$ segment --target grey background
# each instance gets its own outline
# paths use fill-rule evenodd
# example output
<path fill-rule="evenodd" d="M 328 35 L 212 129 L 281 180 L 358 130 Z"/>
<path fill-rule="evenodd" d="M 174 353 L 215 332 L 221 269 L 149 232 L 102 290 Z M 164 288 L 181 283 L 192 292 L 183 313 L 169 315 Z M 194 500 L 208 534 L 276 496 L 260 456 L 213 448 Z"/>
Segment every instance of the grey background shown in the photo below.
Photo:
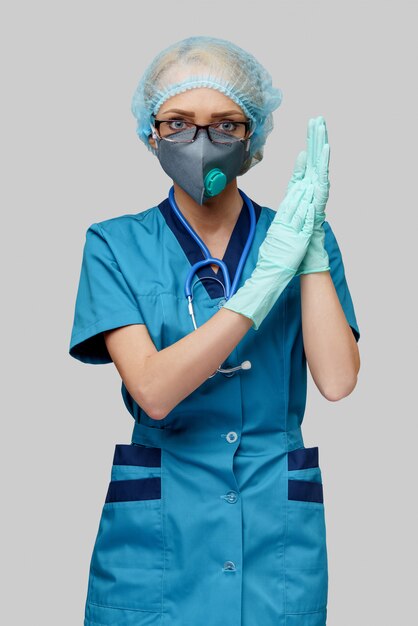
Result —
<path fill-rule="evenodd" d="M 211 34 L 229 39 L 252 52 L 268 69 L 285 96 L 275 115 L 275 128 L 266 145 L 264 161 L 239 180 L 240 186 L 258 202 L 276 209 L 283 196 L 297 153 L 304 148 L 308 118 L 324 115 L 331 145 L 330 175 L 331 189 L 326 215 L 339 241 L 361 333 L 359 345 L 362 362 L 358 385 L 350 396 L 334 404 L 323 398 L 310 378 L 304 425 L 305 445 L 319 445 L 324 482 L 329 559 L 329 626 L 363 626 L 411 623 L 416 613 L 416 400 L 416 140 L 416 13 L 413 2 L 340 2 L 322 1 L 262 2 L 180 2 L 155 5 L 131 1 L 38 2 L 4 3 L 0 23 L 1 64 L 2 252 L 3 379 L 1 434 L 2 491 L 1 540 L 2 568 L 5 578 L 1 623 L 73 626 L 82 623 L 89 562 L 110 473 L 114 444 L 129 442 L 133 423 L 121 400 L 119 374 L 114 366 L 87 366 L 70 358 L 68 351 L 85 231 L 92 222 L 154 206 L 167 194 L 170 181 L 136 135 L 129 102 L 139 78 L 155 54 L 170 43 L 193 34 Z"/>

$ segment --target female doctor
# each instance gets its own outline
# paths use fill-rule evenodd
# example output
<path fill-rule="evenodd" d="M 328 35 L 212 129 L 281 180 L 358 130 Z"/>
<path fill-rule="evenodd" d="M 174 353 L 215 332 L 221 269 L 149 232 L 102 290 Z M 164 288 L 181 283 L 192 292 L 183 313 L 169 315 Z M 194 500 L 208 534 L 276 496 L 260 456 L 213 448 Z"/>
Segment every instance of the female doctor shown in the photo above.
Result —
<path fill-rule="evenodd" d="M 131 443 L 116 443 L 110 477 L 91 560 L 84 626 L 318 626 L 326 625 L 328 578 L 323 486 L 317 446 L 305 447 L 301 430 L 306 400 L 307 362 L 315 383 L 324 397 L 333 402 L 349 395 L 355 387 L 360 364 L 357 343 L 360 335 L 339 246 L 325 214 L 328 192 L 329 145 L 324 117 L 309 120 L 306 150 L 300 151 L 288 189 L 277 211 L 258 204 L 237 187 L 237 178 L 263 159 L 263 146 L 272 127 L 272 112 L 281 104 L 282 92 L 271 85 L 271 77 L 252 55 L 228 41 L 206 37 L 190 37 L 163 50 L 153 61 L 138 84 L 132 103 L 138 134 L 173 182 L 167 197 L 151 208 L 101 221 L 87 228 L 69 354 L 86 364 L 114 363 L 121 377 L 123 400 L 134 421 Z"/>

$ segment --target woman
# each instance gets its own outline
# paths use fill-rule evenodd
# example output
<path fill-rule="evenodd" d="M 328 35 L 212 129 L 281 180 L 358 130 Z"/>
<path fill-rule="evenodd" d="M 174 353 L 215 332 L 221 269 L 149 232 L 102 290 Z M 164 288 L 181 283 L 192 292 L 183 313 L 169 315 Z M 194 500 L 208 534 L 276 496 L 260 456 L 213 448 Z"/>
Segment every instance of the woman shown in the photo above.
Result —
<path fill-rule="evenodd" d="M 250 200 L 237 186 L 237 177 L 262 160 L 264 143 L 272 127 L 272 111 L 280 105 L 281 91 L 272 87 L 270 75 L 249 53 L 225 40 L 193 36 L 159 53 L 145 73 L 135 93 L 132 108 L 138 122 L 137 132 L 174 182 L 168 198 L 138 214 L 126 214 L 93 224 L 87 230 L 69 354 L 86 363 L 114 363 L 121 377 L 124 402 L 135 421 L 131 444 L 116 444 L 109 487 L 92 556 L 84 626 L 220 626 L 322 626 L 326 623 L 328 575 L 323 494 L 317 447 L 305 447 L 301 431 L 306 399 L 307 361 L 318 390 L 331 402 L 347 396 L 356 385 L 359 362 L 357 343 L 360 336 L 339 247 L 324 212 L 329 190 L 328 171 L 329 147 L 324 119 L 309 120 L 307 152 L 301 151 L 285 197 L 277 212 Z"/>

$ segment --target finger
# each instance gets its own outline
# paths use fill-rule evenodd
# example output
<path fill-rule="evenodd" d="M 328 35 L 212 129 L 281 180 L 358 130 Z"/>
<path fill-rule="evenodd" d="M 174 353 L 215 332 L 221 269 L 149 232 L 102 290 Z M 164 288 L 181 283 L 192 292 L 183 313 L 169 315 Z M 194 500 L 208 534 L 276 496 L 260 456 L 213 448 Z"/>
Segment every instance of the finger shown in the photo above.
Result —
<path fill-rule="evenodd" d="M 315 206 L 313 201 L 309 205 L 306 215 L 305 222 L 303 226 L 302 231 L 307 234 L 312 234 L 314 226 L 315 212 Z"/>
<path fill-rule="evenodd" d="M 303 182 L 299 182 L 294 185 L 286 195 L 279 207 L 279 211 L 277 213 L 277 219 L 280 219 L 281 221 L 290 222 L 298 206 L 305 194 L 307 190 L 307 186 Z"/>
<path fill-rule="evenodd" d="M 307 186 L 307 188 L 303 191 L 305 192 L 299 203 L 295 207 L 295 211 L 291 221 L 291 225 L 299 232 L 302 228 L 308 207 L 312 200 L 314 188 L 312 184 Z"/>
<path fill-rule="evenodd" d="M 325 128 L 324 124 L 321 120 L 323 118 L 317 118 L 320 120 L 318 123 L 316 139 L 315 162 L 315 166 L 318 167 L 318 162 L 320 158 L 325 141 Z"/>
<path fill-rule="evenodd" d="M 323 147 L 320 158 L 319 163 L 318 172 L 318 176 L 320 184 L 327 186 L 329 185 L 329 165 L 330 151 L 330 147 L 327 142 Z"/>
<path fill-rule="evenodd" d="M 297 181 L 302 180 L 305 174 L 306 166 L 307 155 L 306 151 L 301 151 L 298 155 L 296 159 L 294 169 L 290 180 L 288 184 L 287 190 L 289 191 L 290 189 Z"/>
<path fill-rule="evenodd" d="M 295 177 L 295 180 L 299 180 L 303 178 L 305 173 L 306 166 L 307 154 L 305 150 L 302 150 L 298 155 L 296 159 L 295 165 L 293 173 L 293 177 Z"/>
<path fill-rule="evenodd" d="M 328 200 L 330 184 L 328 176 L 329 148 L 329 144 L 324 144 L 320 156 L 316 169 L 317 176 L 315 185 L 314 198 L 317 208 L 323 209 L 325 204 Z"/>
<path fill-rule="evenodd" d="M 301 213 L 296 212 L 293 217 L 290 223 L 290 224 L 298 233 L 302 230 L 305 217 L 300 214 Z M 301 204 L 308 206 L 309 204 L 308 202 L 304 202 Z M 307 210 L 306 208 L 305 211 Z"/>
<path fill-rule="evenodd" d="M 318 153 L 320 138 L 320 131 L 321 127 L 320 118 L 318 117 L 316 118 L 315 119 L 314 131 L 313 144 L 313 151 L 312 155 L 313 161 L 313 167 L 316 167 L 318 158 Z"/>
<path fill-rule="evenodd" d="M 328 135 L 326 123 L 324 118 L 322 118 L 324 127 L 324 143 L 329 143 L 328 139 Z"/>
<path fill-rule="evenodd" d="M 323 125 L 323 120 L 322 116 L 318 116 L 318 117 L 314 119 L 313 147 L 312 152 L 312 167 L 316 168 L 317 164 L 318 158 L 322 149 L 323 144 L 324 140 Z"/>
<path fill-rule="evenodd" d="M 314 144 L 315 130 L 315 121 L 312 117 L 308 122 L 307 143 L 307 168 L 312 168 L 314 165 L 314 152 L 315 148 Z"/>
<path fill-rule="evenodd" d="M 303 179 L 299 181 L 296 181 L 295 183 L 286 194 L 285 198 L 284 199 L 284 203 L 288 204 L 290 202 L 294 202 L 295 198 L 299 197 L 302 192 L 306 189 L 306 184 Z"/>
<path fill-rule="evenodd" d="M 297 211 L 299 206 L 303 200 L 307 200 L 309 202 L 312 200 L 314 185 L 312 184 L 307 185 L 303 183 L 295 187 L 290 197 L 290 204 L 293 210 L 293 213 Z"/>

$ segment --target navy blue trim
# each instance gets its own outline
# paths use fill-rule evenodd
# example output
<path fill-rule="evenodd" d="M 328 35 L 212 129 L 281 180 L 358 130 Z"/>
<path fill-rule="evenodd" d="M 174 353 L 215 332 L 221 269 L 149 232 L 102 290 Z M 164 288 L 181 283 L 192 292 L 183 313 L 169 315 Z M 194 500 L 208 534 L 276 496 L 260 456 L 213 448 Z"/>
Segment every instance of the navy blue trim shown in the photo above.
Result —
<path fill-rule="evenodd" d="M 314 447 L 306 448 L 302 447 L 288 452 L 288 470 L 294 470 L 305 469 L 319 466 L 318 460 L 319 458 L 318 447 Z"/>
<path fill-rule="evenodd" d="M 291 500 L 315 502 L 323 503 L 323 488 L 322 483 L 310 481 L 288 479 L 288 499 Z"/>
<path fill-rule="evenodd" d="M 121 480 L 117 481 L 110 481 L 105 502 L 137 501 L 155 499 L 161 499 L 161 477 L 149 477 L 149 478 Z"/>
<path fill-rule="evenodd" d="M 116 444 L 113 461 L 113 465 L 126 465 L 152 467 L 161 467 L 161 448 L 148 447 L 136 444 Z"/>
<path fill-rule="evenodd" d="M 239 260 L 246 243 L 250 229 L 250 216 L 244 201 L 239 216 L 232 233 L 222 260 L 226 263 L 232 284 L 239 261 Z M 191 265 L 205 258 L 198 244 L 183 225 L 175 213 L 172 209 L 168 197 L 157 206 L 164 217 L 167 224 L 174 234 L 187 257 Z M 206 289 L 210 297 L 214 299 L 224 295 L 222 285 L 213 280 L 203 280 L 202 283 Z M 206 276 L 215 277 L 222 281 L 223 277 L 220 268 L 216 273 L 209 264 L 201 268 L 197 271 L 197 275 L 200 279 Z M 252 200 L 255 211 L 256 223 L 257 223 L 261 213 L 262 207 Z"/>

